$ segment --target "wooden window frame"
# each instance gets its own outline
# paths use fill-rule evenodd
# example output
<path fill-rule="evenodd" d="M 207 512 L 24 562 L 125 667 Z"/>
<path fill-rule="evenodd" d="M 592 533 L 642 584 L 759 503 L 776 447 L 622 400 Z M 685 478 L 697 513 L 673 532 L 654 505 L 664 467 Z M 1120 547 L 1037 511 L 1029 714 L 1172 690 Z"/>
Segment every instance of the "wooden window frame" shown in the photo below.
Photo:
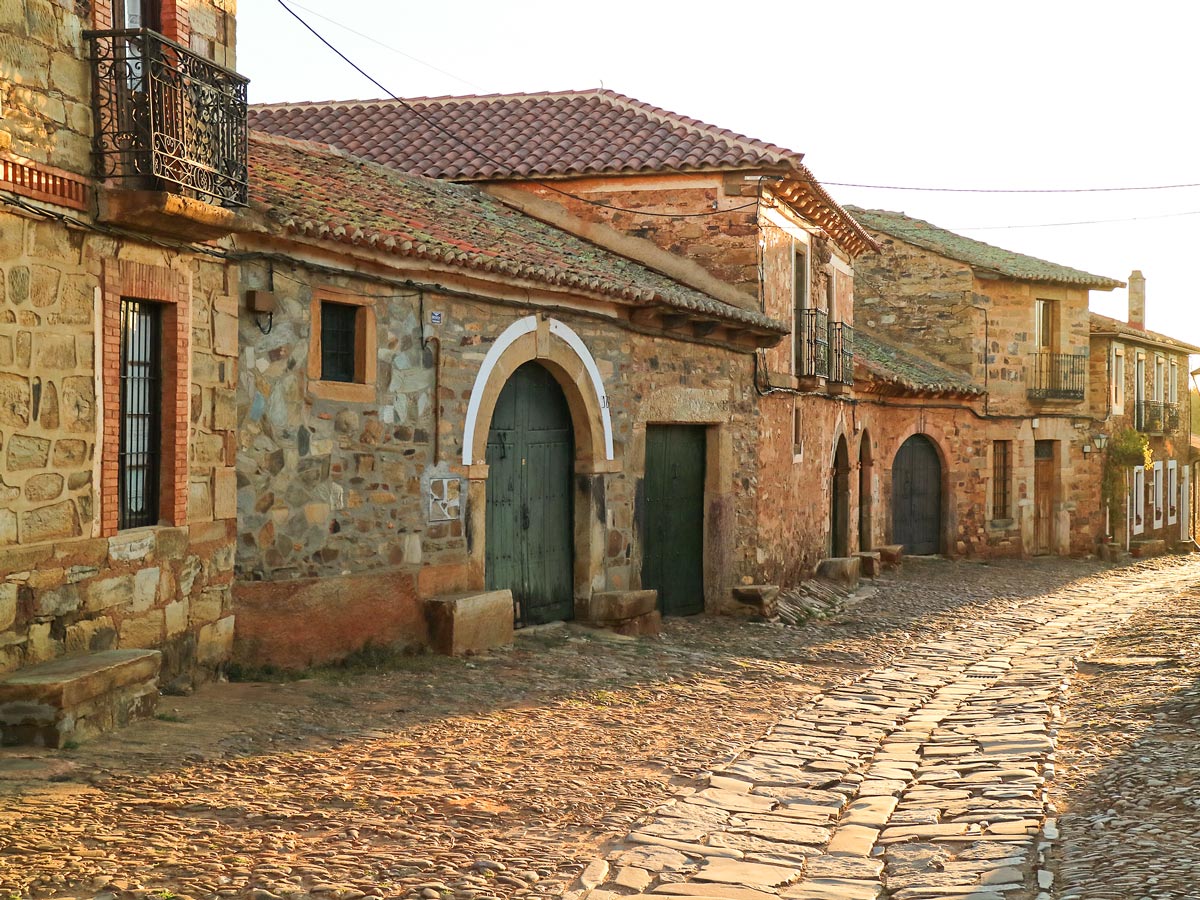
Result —
<path fill-rule="evenodd" d="M 307 370 L 309 395 L 315 398 L 353 403 L 369 403 L 376 399 L 378 355 L 375 298 L 331 288 L 314 289 L 310 305 L 309 348 Z M 327 302 L 357 307 L 355 349 L 355 378 L 353 382 L 322 380 L 322 357 L 321 316 L 322 304 Z"/>
<path fill-rule="evenodd" d="M 996 522 L 1006 522 L 1011 520 L 1011 488 L 1013 469 L 1012 450 L 1013 442 L 1009 440 L 994 440 L 992 444 L 992 510 L 991 521 Z"/>
<path fill-rule="evenodd" d="M 1179 403 L 1178 384 L 1178 361 L 1173 357 L 1169 360 L 1168 374 L 1169 382 L 1168 380 L 1167 400 L 1171 403 Z"/>
<path fill-rule="evenodd" d="M 1053 299 L 1041 298 L 1036 298 L 1034 302 L 1034 338 L 1035 350 L 1046 352 L 1057 352 L 1058 325 L 1057 318 L 1058 312 L 1057 301 Z"/>
<path fill-rule="evenodd" d="M 1112 368 L 1110 391 L 1110 397 L 1113 415 L 1123 415 L 1125 404 L 1125 355 L 1124 346 L 1119 343 L 1113 343 Z"/>
<path fill-rule="evenodd" d="M 161 412 L 162 441 L 159 469 L 159 518 L 148 526 L 163 525 L 179 526 L 187 524 L 190 405 L 191 281 L 189 274 L 166 267 L 126 261 L 106 260 L 102 276 L 101 370 L 102 398 L 100 504 L 100 536 L 111 536 L 119 532 L 119 488 L 121 325 L 121 298 L 134 298 L 161 304 Z"/>
<path fill-rule="evenodd" d="M 1153 385 L 1152 383 L 1153 398 L 1153 402 L 1164 403 L 1165 397 L 1166 362 L 1164 356 L 1156 354 L 1154 360 Z"/>
<path fill-rule="evenodd" d="M 802 312 L 811 307 L 811 279 L 808 247 L 801 242 L 793 239 L 792 244 L 792 311 L 793 315 L 792 356 L 792 374 L 800 375 L 800 361 L 803 357 Z"/>

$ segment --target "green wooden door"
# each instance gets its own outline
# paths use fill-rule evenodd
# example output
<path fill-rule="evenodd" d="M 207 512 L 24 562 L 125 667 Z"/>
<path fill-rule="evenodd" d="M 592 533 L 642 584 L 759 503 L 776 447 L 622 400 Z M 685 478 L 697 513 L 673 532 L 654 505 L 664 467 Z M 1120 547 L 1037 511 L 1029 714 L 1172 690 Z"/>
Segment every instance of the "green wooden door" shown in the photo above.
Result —
<path fill-rule="evenodd" d="M 706 429 L 702 426 L 656 425 L 647 427 L 645 476 L 643 485 L 644 515 L 642 586 L 658 591 L 659 607 L 664 614 L 685 615 L 704 611 L 703 560 L 703 538 Z"/>
<path fill-rule="evenodd" d="M 518 368 L 499 394 L 489 433 L 486 458 L 489 469 L 487 489 L 485 567 L 487 588 L 512 590 L 517 624 L 532 625 L 573 617 L 573 518 L 572 511 L 573 433 L 567 401 L 553 375 L 533 361 Z"/>

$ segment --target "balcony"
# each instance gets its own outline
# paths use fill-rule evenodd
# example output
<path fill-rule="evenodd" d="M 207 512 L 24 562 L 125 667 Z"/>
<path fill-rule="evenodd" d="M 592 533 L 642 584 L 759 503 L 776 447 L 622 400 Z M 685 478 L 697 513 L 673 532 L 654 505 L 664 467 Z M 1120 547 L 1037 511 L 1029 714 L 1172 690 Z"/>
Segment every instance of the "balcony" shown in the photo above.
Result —
<path fill-rule="evenodd" d="M 1030 365 L 1027 396 L 1032 400 L 1082 401 L 1085 397 L 1088 369 L 1088 358 L 1086 354 L 1072 354 L 1040 352 L 1034 354 Z"/>
<path fill-rule="evenodd" d="M 853 383 L 853 358 L 854 330 L 852 326 L 844 322 L 832 322 L 829 327 L 830 367 L 829 381 L 831 386 L 847 387 Z"/>
<path fill-rule="evenodd" d="M 1134 425 L 1136 430 L 1149 434 L 1158 434 L 1171 433 L 1178 430 L 1180 423 L 1180 412 L 1178 403 L 1158 401 L 1141 401 L 1135 405 L 1135 420 Z"/>
<path fill-rule="evenodd" d="M 108 215 L 102 204 L 101 217 L 133 225 L 167 225 L 167 230 L 180 231 L 180 218 L 194 220 L 199 227 L 226 233 L 235 215 L 228 209 L 247 205 L 247 79 L 148 29 L 86 32 L 91 48 L 97 177 L 109 185 L 137 194 L 124 202 L 111 196 Z M 153 213 L 151 223 L 129 220 L 130 213 Z"/>
<path fill-rule="evenodd" d="M 829 374 L 829 329 L 827 312 L 819 309 L 802 309 L 799 313 L 796 325 L 795 342 L 795 367 L 796 375 L 811 386 L 820 379 L 826 379 Z"/>

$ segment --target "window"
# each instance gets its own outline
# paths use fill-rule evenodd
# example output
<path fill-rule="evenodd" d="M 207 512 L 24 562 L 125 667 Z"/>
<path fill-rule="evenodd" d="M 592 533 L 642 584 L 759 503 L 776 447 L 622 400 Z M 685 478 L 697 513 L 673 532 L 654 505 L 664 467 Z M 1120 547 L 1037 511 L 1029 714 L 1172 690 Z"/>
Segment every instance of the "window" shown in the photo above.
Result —
<path fill-rule="evenodd" d="M 1034 340 L 1035 348 L 1039 351 L 1054 351 L 1057 342 L 1056 327 L 1056 305 L 1054 300 L 1036 299 L 1035 305 Z"/>
<path fill-rule="evenodd" d="M 1170 361 L 1169 370 L 1168 395 L 1168 401 L 1173 404 L 1178 403 L 1178 362 L 1173 357 Z"/>
<path fill-rule="evenodd" d="M 999 440 L 993 442 L 993 451 L 992 520 L 1005 520 L 1011 518 L 1010 503 L 1010 487 L 1012 476 L 1011 440 Z"/>
<path fill-rule="evenodd" d="M 1113 414 L 1120 415 L 1124 413 L 1125 385 L 1125 360 L 1124 347 L 1120 344 L 1114 344 L 1111 369 L 1110 398 L 1110 403 Z"/>
<path fill-rule="evenodd" d="M 161 345 L 161 306 L 147 301 L 121 298 L 120 306 L 118 496 L 117 527 L 121 529 L 157 524 L 159 517 L 159 493 L 162 427 L 161 421 L 162 382 Z"/>
<path fill-rule="evenodd" d="M 353 382 L 357 380 L 356 352 L 358 307 L 324 300 L 321 305 L 321 379 L 325 381 Z"/>
<path fill-rule="evenodd" d="M 1163 496 L 1164 492 L 1163 475 L 1163 463 L 1160 461 L 1153 464 L 1152 471 L 1151 499 L 1153 510 L 1153 527 L 1157 529 L 1163 526 Z"/>
<path fill-rule="evenodd" d="M 1155 356 L 1153 392 L 1153 401 L 1161 403 L 1164 399 L 1165 369 L 1164 357 L 1160 356 Z"/>
<path fill-rule="evenodd" d="M 1135 429 L 1142 430 L 1145 426 L 1145 383 L 1146 375 L 1145 354 L 1139 351 L 1136 356 L 1135 367 Z"/>
<path fill-rule="evenodd" d="M 1178 472 L 1176 460 L 1167 460 L 1167 496 L 1166 500 L 1167 508 L 1167 523 L 1171 525 L 1176 524 L 1178 515 L 1177 505 L 1178 491 Z"/>
<path fill-rule="evenodd" d="M 803 245 L 793 241 L 793 298 L 794 320 L 793 328 L 794 356 L 793 372 L 798 373 L 803 371 L 805 328 L 804 310 L 809 306 L 809 278 L 807 254 Z"/>
<path fill-rule="evenodd" d="M 376 398 L 376 377 L 378 357 L 376 333 L 375 298 L 333 288 L 319 288 L 313 292 L 310 307 L 309 352 L 307 369 L 309 394 L 314 397 L 355 403 L 373 402 Z"/>
<path fill-rule="evenodd" d="M 1133 534 L 1142 534 L 1144 530 L 1145 495 L 1144 467 L 1136 466 L 1133 471 L 1132 486 L 1132 501 L 1130 505 L 1133 530 Z"/>

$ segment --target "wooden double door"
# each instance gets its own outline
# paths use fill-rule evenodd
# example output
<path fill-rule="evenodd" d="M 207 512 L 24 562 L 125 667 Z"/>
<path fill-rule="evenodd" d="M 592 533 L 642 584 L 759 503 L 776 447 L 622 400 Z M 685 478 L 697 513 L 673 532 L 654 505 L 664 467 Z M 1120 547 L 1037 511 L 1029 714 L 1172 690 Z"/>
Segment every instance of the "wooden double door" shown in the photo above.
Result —
<path fill-rule="evenodd" d="M 652 425 L 647 427 L 645 473 L 643 485 L 644 515 L 642 587 L 658 591 L 660 609 L 664 615 L 686 615 L 704 612 L 703 550 L 707 431 L 704 426 L 680 425 Z"/>
<path fill-rule="evenodd" d="M 511 589 L 515 603 L 514 620 L 522 626 L 573 618 L 574 607 L 573 571 L 574 557 L 573 474 L 574 446 L 572 420 L 564 393 L 550 372 L 534 361 L 520 366 L 501 390 L 489 430 L 486 457 L 488 472 L 485 529 L 485 579 L 488 589 Z"/>
<path fill-rule="evenodd" d="M 923 435 L 913 435 L 902 444 L 895 457 L 892 473 L 892 502 L 893 542 L 903 545 L 906 555 L 927 555 L 941 552 L 942 514 L 942 469 L 936 449 L 931 441 Z"/>

